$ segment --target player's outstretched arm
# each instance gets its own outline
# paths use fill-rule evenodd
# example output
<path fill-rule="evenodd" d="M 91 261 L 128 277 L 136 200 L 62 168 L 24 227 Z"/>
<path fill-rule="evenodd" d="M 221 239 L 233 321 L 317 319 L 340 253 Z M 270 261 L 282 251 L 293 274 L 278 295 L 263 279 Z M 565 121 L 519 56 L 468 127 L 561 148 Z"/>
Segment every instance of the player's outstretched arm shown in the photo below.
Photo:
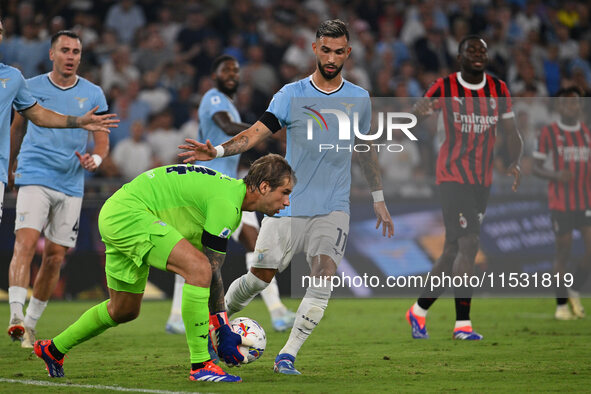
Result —
<path fill-rule="evenodd" d="M 376 226 L 376 230 L 382 225 L 382 235 L 391 238 L 394 234 L 394 225 L 384 200 L 383 195 L 383 190 L 381 176 L 376 152 L 372 149 L 369 152 L 359 152 L 359 162 L 374 198 L 374 210 L 377 219 Z"/>
<path fill-rule="evenodd" d="M 99 107 L 95 107 L 82 116 L 78 117 L 74 116 L 63 115 L 43 107 L 38 104 L 23 111 L 21 114 L 38 126 L 49 128 L 83 128 L 92 132 L 102 132 L 109 133 L 111 128 L 118 127 L 119 119 L 115 119 L 116 114 L 95 115 Z"/>
<path fill-rule="evenodd" d="M 501 125 L 507 137 L 508 150 L 511 162 L 506 172 L 506 176 L 513 176 L 514 178 L 512 189 L 515 192 L 519 186 L 520 182 L 520 163 L 523 152 L 523 140 L 516 126 L 514 117 L 506 119 L 501 119 Z"/>
<path fill-rule="evenodd" d="M 210 334 L 214 348 L 222 359 L 229 365 L 237 365 L 247 361 L 247 356 L 241 353 L 239 347 L 241 344 L 248 345 L 252 345 L 249 340 L 233 332 L 230 327 L 228 317 L 225 311 L 224 292 L 224 288 L 221 273 L 221 268 L 225 259 L 225 254 L 219 253 L 210 249 L 205 247 L 204 252 L 209 260 L 212 270 L 212 279 L 210 287 L 209 307 L 210 313 Z"/>
<path fill-rule="evenodd" d="M 26 134 L 27 120 L 16 111 L 13 121 L 11 125 L 10 134 L 10 153 L 8 173 L 8 179 L 7 186 L 10 191 L 14 188 L 14 173 L 17 167 L 17 159 L 24 136 Z"/>
<path fill-rule="evenodd" d="M 204 144 L 191 139 L 185 139 L 187 144 L 178 146 L 178 148 L 186 151 L 178 154 L 178 156 L 184 158 L 183 162 L 186 163 L 194 161 L 207 161 L 215 158 L 235 155 L 246 151 L 271 134 L 271 130 L 258 120 L 255 124 L 222 144 L 215 147 L 208 141 Z"/>

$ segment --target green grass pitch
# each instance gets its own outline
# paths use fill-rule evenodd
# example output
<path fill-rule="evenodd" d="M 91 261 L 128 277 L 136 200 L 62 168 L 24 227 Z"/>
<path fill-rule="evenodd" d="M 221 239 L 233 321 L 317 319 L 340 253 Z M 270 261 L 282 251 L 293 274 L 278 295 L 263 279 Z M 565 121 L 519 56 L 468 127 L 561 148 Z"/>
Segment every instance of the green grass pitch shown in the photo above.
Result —
<path fill-rule="evenodd" d="M 304 375 L 298 376 L 279 376 L 272 371 L 274 357 L 284 344 L 289 333 L 273 333 L 268 315 L 261 301 L 257 299 L 240 314 L 258 320 L 268 332 L 268 344 L 265 354 L 255 363 L 231 370 L 244 378 L 241 384 L 220 384 L 191 382 L 188 378 L 189 366 L 185 337 L 166 334 L 163 330 L 171 303 L 167 301 L 145 301 L 138 320 L 112 329 L 72 350 L 65 362 L 66 379 L 49 379 L 42 362 L 31 352 L 10 341 L 6 333 L 0 341 L 0 392 L 41 392 L 45 393 L 116 392 L 100 386 L 112 386 L 140 390 L 220 392 L 325 392 L 491 392 L 588 391 L 591 386 L 591 317 L 574 321 L 557 321 L 553 320 L 554 304 L 553 299 L 474 299 L 472 317 L 474 328 L 485 336 L 482 342 L 452 341 L 451 336 L 454 321 L 453 300 L 443 298 L 432 307 L 427 322 L 431 340 L 412 340 L 404 315 L 413 299 L 337 299 L 330 302 L 324 318 L 298 355 L 296 366 Z M 56 302 L 50 303 L 38 326 L 40 339 L 53 337 L 93 304 L 85 302 Z M 9 382 L 10 380 L 57 383 L 61 386 L 38 386 Z M 8 304 L 0 305 L 0 314 L 8 320 Z M 295 310 L 300 300 L 287 300 L 288 305 Z M 591 300 L 584 299 L 583 303 L 591 310 Z"/>

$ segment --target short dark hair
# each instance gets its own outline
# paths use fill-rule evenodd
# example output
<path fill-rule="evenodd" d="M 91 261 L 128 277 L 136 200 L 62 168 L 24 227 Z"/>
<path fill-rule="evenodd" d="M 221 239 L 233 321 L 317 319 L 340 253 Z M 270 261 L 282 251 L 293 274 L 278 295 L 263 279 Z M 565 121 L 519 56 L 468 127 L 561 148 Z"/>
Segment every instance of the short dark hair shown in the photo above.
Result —
<path fill-rule="evenodd" d="M 76 32 L 69 30 L 61 30 L 54 34 L 51 39 L 51 46 L 53 46 L 58 39 L 62 36 L 65 36 L 76 39 L 80 41 L 81 41 L 80 37 Z"/>
<path fill-rule="evenodd" d="M 267 154 L 253 162 L 247 174 L 244 178 L 244 182 L 248 188 L 258 189 L 261 183 L 266 181 L 273 190 L 282 185 L 286 177 L 290 177 L 292 179 L 292 183 L 295 184 L 297 180 L 295 174 L 285 158 L 277 154 Z"/>
<path fill-rule="evenodd" d="M 334 19 L 332 20 L 327 20 L 321 23 L 316 33 L 316 39 L 323 37 L 327 37 L 336 38 L 346 36 L 347 41 L 349 41 L 349 33 L 346 24 L 342 20 L 338 19 Z"/>
<path fill-rule="evenodd" d="M 577 86 L 568 86 L 570 87 L 565 87 L 560 89 L 555 93 L 555 97 L 567 96 L 570 94 L 574 93 L 578 95 L 579 97 L 583 97 L 584 95 L 582 90 Z"/>
<path fill-rule="evenodd" d="M 238 63 L 237 59 L 236 58 L 232 56 L 227 54 L 224 54 L 219 56 L 213 61 L 211 69 L 211 73 L 215 73 L 220 64 L 221 64 L 226 61 L 234 61 Z"/>
<path fill-rule="evenodd" d="M 467 35 L 462 39 L 458 45 L 458 53 L 461 53 L 464 45 L 467 41 L 475 39 L 484 41 L 484 40 L 481 36 L 475 35 Z"/>

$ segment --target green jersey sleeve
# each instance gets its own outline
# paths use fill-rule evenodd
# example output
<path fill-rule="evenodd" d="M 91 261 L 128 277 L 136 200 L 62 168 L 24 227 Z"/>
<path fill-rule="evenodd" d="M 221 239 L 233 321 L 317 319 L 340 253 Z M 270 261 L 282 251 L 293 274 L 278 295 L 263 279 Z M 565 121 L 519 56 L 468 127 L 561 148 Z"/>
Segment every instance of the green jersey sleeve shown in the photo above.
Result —
<path fill-rule="evenodd" d="M 217 198 L 212 200 L 208 201 L 206 210 L 205 221 L 203 228 L 203 233 L 201 241 L 203 246 L 220 253 L 225 253 L 228 240 L 240 223 L 242 214 L 240 208 L 235 205 L 231 200 Z"/>

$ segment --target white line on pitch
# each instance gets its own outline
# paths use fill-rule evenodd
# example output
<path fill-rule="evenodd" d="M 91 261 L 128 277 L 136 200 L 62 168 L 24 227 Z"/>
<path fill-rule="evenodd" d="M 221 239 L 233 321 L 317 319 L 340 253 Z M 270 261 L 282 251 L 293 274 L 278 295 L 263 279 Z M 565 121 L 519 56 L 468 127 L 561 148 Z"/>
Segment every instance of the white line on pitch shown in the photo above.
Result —
<path fill-rule="evenodd" d="M 0 378 L 0 383 L 17 383 L 26 385 L 41 386 L 52 387 L 75 388 L 106 390 L 125 392 L 139 392 L 143 393 L 166 394 L 176 394 L 182 392 L 174 391 L 158 390 L 152 389 L 130 388 L 121 387 L 117 386 L 97 385 L 79 384 L 61 383 L 49 382 L 45 381 L 27 380 L 12 379 Z"/>

